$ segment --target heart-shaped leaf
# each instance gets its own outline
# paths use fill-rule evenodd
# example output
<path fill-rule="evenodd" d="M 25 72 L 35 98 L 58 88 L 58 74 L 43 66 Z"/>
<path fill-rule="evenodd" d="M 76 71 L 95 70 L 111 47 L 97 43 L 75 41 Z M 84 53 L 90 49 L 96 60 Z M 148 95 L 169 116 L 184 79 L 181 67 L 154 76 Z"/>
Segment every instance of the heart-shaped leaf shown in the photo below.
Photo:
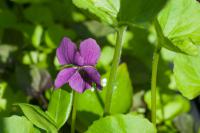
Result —
<path fill-rule="evenodd" d="M 20 107 L 24 114 L 31 122 L 32 123 L 36 126 L 47 131 L 52 133 L 56 133 L 57 132 L 57 128 L 55 123 L 50 116 L 49 116 L 44 112 L 37 106 L 32 105 L 24 103 L 19 103 L 21 104 L 16 104 Z"/>
<path fill-rule="evenodd" d="M 101 19 L 101 21 L 105 22 L 111 25 L 117 25 L 117 15 L 119 11 L 120 5 L 120 0 L 73 0 L 73 2 L 76 6 L 80 8 L 90 10 L 88 11 L 92 13 L 93 14 L 94 14 Z"/>
<path fill-rule="evenodd" d="M 77 129 L 82 132 L 87 129 L 88 126 L 92 124 L 93 121 L 98 119 L 99 117 L 103 116 L 104 111 L 105 97 L 107 89 L 106 86 L 108 79 L 109 73 L 102 77 L 102 85 L 105 86 L 102 91 L 94 91 L 88 90 L 82 94 L 78 94 L 77 117 Z M 125 64 L 121 64 L 123 65 L 120 65 L 117 72 L 116 87 L 113 93 L 111 105 L 111 114 L 127 113 L 129 110 L 132 104 L 132 90 L 133 90 L 127 67 Z"/>
<path fill-rule="evenodd" d="M 178 52 L 182 52 L 187 54 L 194 55 L 198 54 L 198 49 L 196 45 L 196 44 L 200 44 L 200 22 L 199 24 L 200 18 L 200 5 L 197 1 L 193 0 L 170 0 L 166 7 L 162 10 L 158 17 L 159 24 L 158 22 L 156 25 L 157 32 L 160 42 L 160 44 L 169 49 Z"/>
<path fill-rule="evenodd" d="M 102 118 L 94 122 L 89 128 L 86 132 L 87 133 L 156 133 L 156 129 L 154 128 L 153 124 L 152 124 L 146 119 L 139 116 L 135 116 L 130 114 L 126 115 L 118 115 L 108 116 L 104 118 Z"/>
<path fill-rule="evenodd" d="M 200 95 L 200 55 L 198 56 L 190 56 L 181 54 L 177 54 L 175 57 L 174 62 L 174 68 L 175 80 L 177 85 L 177 89 L 181 92 L 183 96 L 187 97 L 188 99 L 192 99 Z"/>
<path fill-rule="evenodd" d="M 67 120 L 71 111 L 72 106 L 72 102 L 73 96 L 72 91 L 67 88 L 63 88 L 65 87 L 58 89 L 53 91 L 51 98 L 49 103 L 47 112 L 49 115 L 55 122 L 58 128 L 61 128 Z"/>
<path fill-rule="evenodd" d="M 109 24 L 113 26 L 118 26 L 118 24 L 123 24 L 128 25 L 126 24 L 135 25 L 140 25 L 145 23 L 148 21 L 152 20 L 165 4 L 167 0 L 157 0 L 156 2 L 153 0 L 105 0 L 73 0 L 73 3 L 78 7 L 84 9 L 86 9 L 93 14 L 95 14 L 99 19 L 100 17 L 101 21 Z"/>

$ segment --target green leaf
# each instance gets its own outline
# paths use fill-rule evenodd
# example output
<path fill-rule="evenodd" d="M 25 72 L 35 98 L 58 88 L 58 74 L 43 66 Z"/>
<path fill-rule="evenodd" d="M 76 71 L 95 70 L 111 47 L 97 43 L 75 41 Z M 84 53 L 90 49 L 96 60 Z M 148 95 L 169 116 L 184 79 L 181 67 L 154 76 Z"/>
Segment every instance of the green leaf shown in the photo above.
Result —
<path fill-rule="evenodd" d="M 35 129 L 34 128 L 31 122 L 27 120 L 27 118 L 14 115 L 13 116 L 4 118 L 3 119 L 2 123 L 0 127 L 1 127 L 0 132 L 2 131 L 4 133 L 33 133 Z"/>
<path fill-rule="evenodd" d="M 125 113 L 129 111 L 130 107 L 132 106 L 132 102 L 133 90 L 132 85 L 127 68 L 128 67 L 124 64 L 120 65 L 117 72 L 116 83 L 115 83 L 117 88 L 115 90 L 113 93 L 112 97 L 111 110 L 111 114 L 121 113 Z"/>
<path fill-rule="evenodd" d="M 120 115 L 108 116 L 104 118 L 102 118 L 94 122 L 89 128 L 86 132 L 87 133 L 123 133 L 156 133 L 156 130 L 152 124 L 146 119 L 138 116 L 134 116 L 134 115 L 129 114 L 127 115 Z"/>
<path fill-rule="evenodd" d="M 45 41 L 48 46 L 49 47 L 54 49 L 54 48 L 58 47 L 58 45 L 61 41 L 61 39 L 65 36 L 67 36 L 73 40 L 76 36 L 76 34 L 73 30 L 69 29 L 66 29 L 60 25 L 52 25 L 52 27 L 51 25 L 45 33 Z"/>
<path fill-rule="evenodd" d="M 139 25 L 143 25 L 150 21 L 154 19 L 154 18 L 162 8 L 165 4 L 168 1 L 166 0 L 131 0 L 121 0 L 121 4 L 120 9 L 118 16 L 118 19 L 121 24 Z"/>
<path fill-rule="evenodd" d="M 174 119 L 174 123 L 180 133 L 194 133 L 194 120 L 191 115 L 185 113 L 183 114 L 182 114 L 178 116 Z"/>
<path fill-rule="evenodd" d="M 177 54 L 175 57 L 174 62 L 174 70 L 175 80 L 177 85 L 177 89 L 181 92 L 181 94 L 189 99 L 192 99 L 200 95 L 200 55 L 196 56 L 189 56 L 181 54 Z"/>
<path fill-rule="evenodd" d="M 177 115 L 188 112 L 190 109 L 190 105 L 189 101 L 179 94 L 177 94 L 174 92 L 170 90 L 165 90 L 165 92 L 162 92 L 161 89 L 159 93 L 157 90 L 156 105 L 157 103 L 157 122 L 160 123 L 163 121 L 170 120 L 174 119 Z M 149 90 L 145 95 L 144 99 L 147 104 L 148 107 L 151 111 L 151 93 Z"/>
<path fill-rule="evenodd" d="M 117 25 L 117 15 L 119 11 L 120 5 L 120 0 L 73 0 L 73 2 L 76 6 L 80 8 L 90 10 L 88 11 L 94 14 L 101 19 L 101 21 L 105 22 L 111 25 Z"/>
<path fill-rule="evenodd" d="M 200 44 L 200 22 L 199 24 L 200 18 L 200 5 L 197 1 L 193 0 L 170 0 L 166 7 L 161 12 L 158 17 L 159 24 L 156 25 L 157 29 L 159 28 L 160 26 L 160 32 L 157 30 L 158 36 L 159 36 L 159 40 L 163 40 L 159 43 L 165 47 L 176 52 L 182 52 L 187 54 L 194 55 L 198 54 L 198 49 L 196 45 L 196 44 Z"/>
<path fill-rule="evenodd" d="M 93 121 L 98 119 L 101 116 L 103 116 L 105 99 L 106 92 L 107 90 L 105 86 L 106 86 L 109 74 L 108 72 L 108 74 L 102 77 L 102 84 L 104 87 L 102 91 L 94 91 L 88 90 L 83 93 L 78 95 L 77 108 L 77 126 L 78 130 L 82 132 L 87 129 L 87 128 Z M 113 93 L 111 105 L 111 114 L 126 113 L 129 111 L 132 104 L 132 95 L 133 97 L 132 90 L 133 90 L 130 79 L 129 74 L 127 70 L 127 66 L 125 64 L 121 64 L 123 65 L 120 65 L 117 72 L 116 87 Z"/>
<path fill-rule="evenodd" d="M 55 122 L 58 128 L 58 129 L 62 127 L 67 120 L 70 114 L 72 106 L 73 95 L 72 91 L 67 88 L 68 89 L 64 88 L 60 89 L 62 88 L 55 90 L 54 90 L 51 97 L 48 107 L 48 109 L 46 113 L 49 114 L 49 115 Z"/>
<path fill-rule="evenodd" d="M 99 58 L 99 63 L 105 66 L 109 66 L 110 62 L 111 63 L 114 53 L 114 48 L 109 46 L 106 46 L 102 49 L 100 59 Z"/>
<path fill-rule="evenodd" d="M 126 24 L 135 25 L 139 24 L 140 25 L 145 23 L 153 19 L 165 4 L 167 0 L 157 0 L 156 2 L 153 0 L 142 0 L 144 1 L 138 0 L 73 0 L 73 3 L 78 7 L 84 9 L 86 9 L 93 14 L 95 14 L 101 21 L 113 26 L 118 26 L 118 24 Z"/>
<path fill-rule="evenodd" d="M 16 81 L 17 81 L 20 88 L 25 88 L 29 95 L 30 95 L 34 97 L 40 96 L 42 92 L 47 89 L 51 87 L 51 77 L 47 70 L 43 69 L 39 69 L 37 66 L 33 65 L 29 66 L 25 65 L 18 65 L 16 68 Z"/>
<path fill-rule="evenodd" d="M 116 32 L 114 30 L 114 29 L 107 25 L 99 22 L 97 21 L 88 21 L 84 23 L 84 24 L 93 35 L 97 37 L 103 37 L 109 34 L 110 33 Z"/>
<path fill-rule="evenodd" d="M 1 90 L 0 88 L 1 94 L 0 94 L 1 96 L 0 101 L 1 105 L 0 110 L 0 119 L 2 115 L 3 116 L 10 116 L 10 114 L 16 113 L 20 111 L 16 110 L 16 107 L 13 106 L 13 104 L 21 102 L 27 102 L 27 97 L 25 96 L 27 96 L 21 88 L 19 89 L 16 84 L 12 85 L 6 82 L 0 82 L 0 86 Z M 12 79 L 15 80 L 15 78 Z"/>
<path fill-rule="evenodd" d="M 14 13 L 9 10 L 1 10 L 0 8 L 0 18 L 4 18 L 2 19 L 0 19 L 0 28 L 3 28 L 1 27 L 5 28 L 14 26 L 16 24 L 17 20 L 16 16 L 13 14 Z"/>
<path fill-rule="evenodd" d="M 36 48 L 39 47 L 40 44 L 42 40 L 43 30 L 43 29 L 41 25 L 37 25 L 34 30 L 34 32 L 32 36 L 32 43 Z"/>
<path fill-rule="evenodd" d="M 18 48 L 15 46 L 11 45 L 7 45 L 1 44 L 0 47 L 0 62 L 3 63 L 7 63 L 9 59 L 9 57 L 13 52 L 17 51 Z"/>
<path fill-rule="evenodd" d="M 49 25 L 53 23 L 53 18 L 49 8 L 45 6 L 34 4 L 36 5 L 33 5 L 29 7 L 24 10 L 23 10 L 25 18 L 31 22 L 35 24 L 42 24 Z"/>
<path fill-rule="evenodd" d="M 32 123 L 36 126 L 47 131 L 52 133 L 56 133 L 57 132 L 57 128 L 55 123 L 50 116 L 49 116 L 42 110 L 37 106 L 32 105 L 23 103 L 19 103 L 21 104 L 17 104 L 22 110 L 25 115 L 31 122 Z"/>

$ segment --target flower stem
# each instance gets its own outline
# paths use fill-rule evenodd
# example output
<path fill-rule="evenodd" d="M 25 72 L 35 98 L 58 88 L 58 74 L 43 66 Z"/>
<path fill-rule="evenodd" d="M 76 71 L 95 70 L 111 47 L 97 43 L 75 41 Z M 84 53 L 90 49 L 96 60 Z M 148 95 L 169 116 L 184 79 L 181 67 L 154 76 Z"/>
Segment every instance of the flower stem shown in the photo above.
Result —
<path fill-rule="evenodd" d="M 157 75 L 157 71 L 159 59 L 160 49 L 162 49 L 158 46 L 156 46 L 154 51 L 152 65 L 152 70 L 151 85 L 151 108 L 152 112 L 151 116 L 152 122 L 156 128 L 156 91 Z"/>
<path fill-rule="evenodd" d="M 124 35 L 126 31 L 127 27 L 125 26 L 123 26 L 117 29 L 117 37 L 116 42 L 114 55 L 110 73 L 109 80 L 107 87 L 106 97 L 105 106 L 104 113 L 105 115 L 109 115 L 110 113 L 111 102 L 114 86 L 115 83 L 117 70 L 119 63 L 121 55 L 122 48 Z"/>
<path fill-rule="evenodd" d="M 72 116 L 71 129 L 71 133 L 75 133 L 75 129 L 76 117 L 76 110 L 77 100 L 77 96 L 75 95 L 77 95 L 75 91 L 73 91 L 73 103 Z"/>

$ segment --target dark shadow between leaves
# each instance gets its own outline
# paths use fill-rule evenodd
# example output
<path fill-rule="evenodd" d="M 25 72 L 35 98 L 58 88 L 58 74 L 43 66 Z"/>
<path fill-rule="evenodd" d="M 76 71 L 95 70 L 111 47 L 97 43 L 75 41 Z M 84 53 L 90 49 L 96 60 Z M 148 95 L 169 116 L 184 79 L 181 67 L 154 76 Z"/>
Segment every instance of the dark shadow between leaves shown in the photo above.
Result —
<path fill-rule="evenodd" d="M 78 131 L 81 132 L 82 132 L 86 131 L 91 124 L 96 120 L 100 118 L 100 116 L 91 112 L 83 111 L 78 111 L 77 114 L 76 126 Z"/>

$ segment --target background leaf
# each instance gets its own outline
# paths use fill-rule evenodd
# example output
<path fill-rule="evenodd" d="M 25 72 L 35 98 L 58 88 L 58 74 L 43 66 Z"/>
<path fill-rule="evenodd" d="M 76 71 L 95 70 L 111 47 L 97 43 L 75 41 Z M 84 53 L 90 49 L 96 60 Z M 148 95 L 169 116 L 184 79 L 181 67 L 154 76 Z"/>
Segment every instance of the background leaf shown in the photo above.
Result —
<path fill-rule="evenodd" d="M 192 117 L 188 114 L 185 114 L 185 113 L 181 115 L 176 117 L 174 121 L 174 123 L 179 131 L 182 133 L 194 133 L 193 127 L 194 125 L 194 121 Z"/>
<path fill-rule="evenodd" d="M 71 38 L 72 39 L 74 39 L 76 36 L 75 32 L 73 30 L 69 29 L 68 30 L 64 29 L 65 28 L 60 25 L 52 25 L 46 30 L 45 35 L 45 41 L 48 47 L 52 48 L 56 48 L 59 44 L 61 40 L 64 36 L 67 36 Z"/>
<path fill-rule="evenodd" d="M 162 8 L 165 4 L 168 1 L 166 0 L 141 0 L 121 0 L 121 4 L 120 9 L 118 16 L 118 20 L 121 24 L 122 23 L 133 25 L 144 25 L 145 23 L 150 21 L 154 19 L 154 18 Z"/>
<path fill-rule="evenodd" d="M 181 95 L 177 94 L 171 90 L 165 90 L 163 91 L 159 90 L 160 92 L 157 91 L 156 103 L 157 105 L 157 123 L 160 123 L 164 121 L 171 120 L 172 120 L 177 116 L 183 113 L 187 113 L 189 111 L 190 107 L 189 101 Z M 149 90 L 145 95 L 144 99 L 147 104 L 148 107 L 151 111 L 151 93 Z"/>
<path fill-rule="evenodd" d="M 31 3 L 42 3 L 47 1 L 49 0 L 12 0 L 12 1 L 20 4 Z"/>
<path fill-rule="evenodd" d="M 49 25 L 53 23 L 53 20 L 52 15 L 49 8 L 45 6 L 39 5 L 35 4 L 37 5 L 33 5 L 25 9 L 27 10 L 24 10 L 24 15 L 26 19 L 35 24 L 42 24 Z"/>
<path fill-rule="evenodd" d="M 3 121 L 0 126 L 0 132 L 5 133 L 33 133 L 35 129 L 34 128 L 31 122 L 26 119 L 26 118 L 22 116 L 18 116 L 14 115 L 10 117 L 3 118 Z"/>
<path fill-rule="evenodd" d="M 14 13 L 8 10 L 2 10 L 4 11 L 0 11 L 0 18 L 4 18 L 2 19 L 0 19 L 0 28 L 3 28 L 1 27 L 5 28 L 6 26 L 6 28 L 12 26 L 14 26 L 16 23 L 17 19 L 15 15 L 13 14 Z"/>

